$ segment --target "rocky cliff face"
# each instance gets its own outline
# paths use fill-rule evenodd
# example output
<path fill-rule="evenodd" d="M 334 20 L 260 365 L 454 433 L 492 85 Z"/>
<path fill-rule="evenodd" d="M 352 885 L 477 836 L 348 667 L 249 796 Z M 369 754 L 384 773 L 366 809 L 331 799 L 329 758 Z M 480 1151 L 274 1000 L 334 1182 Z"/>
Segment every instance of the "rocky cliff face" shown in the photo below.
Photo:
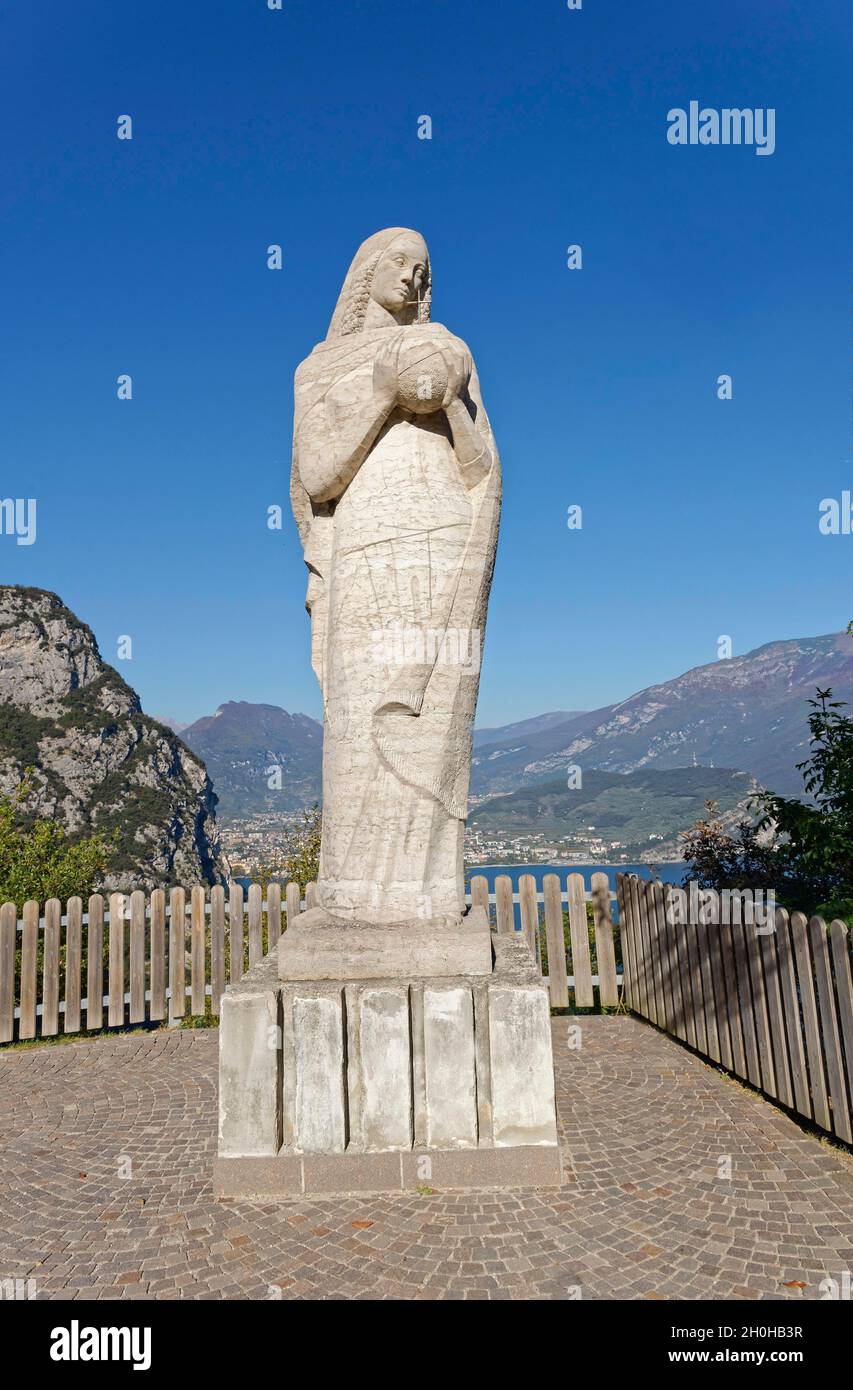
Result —
<path fill-rule="evenodd" d="M 139 698 L 114 669 L 102 660 L 93 633 L 53 593 L 14 586 L 0 586 L 0 793 L 12 792 L 28 767 L 30 792 L 24 809 L 34 817 L 56 819 L 73 837 L 98 831 L 116 838 L 111 869 L 103 887 L 112 890 L 224 881 L 228 871 L 219 846 L 212 787 L 203 763 L 165 727 L 142 713 Z"/>

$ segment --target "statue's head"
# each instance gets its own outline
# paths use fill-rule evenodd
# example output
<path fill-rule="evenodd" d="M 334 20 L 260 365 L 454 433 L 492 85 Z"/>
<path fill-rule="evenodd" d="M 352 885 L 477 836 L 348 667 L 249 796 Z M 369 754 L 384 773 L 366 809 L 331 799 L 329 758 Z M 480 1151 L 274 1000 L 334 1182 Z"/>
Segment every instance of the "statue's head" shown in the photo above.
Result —
<path fill-rule="evenodd" d="M 370 287 L 370 299 L 392 315 L 399 321 L 412 322 L 417 318 L 418 302 L 424 291 L 428 270 L 428 253 L 426 245 L 419 233 L 406 231 L 399 236 L 381 253 L 373 274 Z"/>
<path fill-rule="evenodd" d="M 428 321 L 431 297 L 431 279 L 428 250 L 422 234 L 407 228 L 391 228 L 374 234 L 361 245 L 347 273 L 329 329 L 328 338 L 360 333 L 363 329 Z"/>

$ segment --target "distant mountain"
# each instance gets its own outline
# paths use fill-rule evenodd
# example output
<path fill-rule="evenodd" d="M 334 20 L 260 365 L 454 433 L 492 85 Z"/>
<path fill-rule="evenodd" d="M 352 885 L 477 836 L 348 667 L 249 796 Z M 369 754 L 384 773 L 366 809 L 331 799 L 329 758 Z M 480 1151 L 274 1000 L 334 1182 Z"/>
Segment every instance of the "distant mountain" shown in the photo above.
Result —
<path fill-rule="evenodd" d="M 159 720 L 178 733 L 183 742 L 206 762 L 219 800 L 218 815 L 224 821 L 266 811 L 293 811 L 321 800 L 322 786 L 322 724 L 305 714 L 291 714 L 279 706 L 232 700 L 219 706 L 215 713 L 184 726 L 166 717 Z M 578 717 L 577 712 L 559 711 L 541 715 L 509 725 L 474 732 L 474 744 L 531 734 Z M 281 767 L 281 789 L 268 786 L 274 767 Z"/>
<path fill-rule="evenodd" d="M 153 716 L 159 723 L 170 729 L 177 734 L 181 734 L 183 730 L 187 728 L 187 724 L 179 721 L 170 716 L 162 715 L 157 714 Z"/>
<path fill-rule="evenodd" d="M 604 841 L 609 850 L 612 841 L 619 841 L 622 852 L 631 860 L 652 854 L 659 859 L 681 858 L 678 835 L 703 814 L 705 799 L 716 800 L 722 819 L 727 826 L 748 817 L 748 799 L 756 783 L 748 774 L 730 769 L 690 767 L 665 770 L 645 770 L 624 774 L 592 770 L 583 771 L 581 788 L 568 789 L 566 778 L 553 779 L 482 802 L 471 809 L 468 825 L 489 835 L 526 836 L 539 832 L 548 840 L 564 839 L 570 852 L 572 836 L 588 841 L 591 834 Z"/>
<path fill-rule="evenodd" d="M 580 717 L 583 712 L 556 711 L 547 713 L 503 726 L 491 728 L 475 728 L 473 736 L 473 744 L 475 748 L 488 744 L 498 743 L 510 739 L 515 739 L 546 730 L 556 725 L 562 725 Z"/>
<path fill-rule="evenodd" d="M 321 794 L 322 724 L 303 714 L 292 714 L 275 705 L 230 701 L 219 706 L 214 715 L 201 718 L 181 731 L 181 740 L 206 763 L 219 799 L 218 815 L 224 821 L 264 811 L 293 811 L 318 801 Z"/>
<path fill-rule="evenodd" d="M 471 791 L 474 801 L 563 778 L 568 764 L 578 764 L 586 777 L 591 770 L 614 773 L 683 768 L 739 769 L 775 791 L 801 795 L 803 783 L 794 765 L 808 755 L 808 702 L 818 685 L 830 685 L 838 698 L 853 703 L 853 639 L 843 634 L 773 642 L 737 658 L 715 661 L 593 712 L 552 711 L 501 727 L 475 730 Z M 274 706 L 240 702 L 223 703 L 214 715 L 198 720 L 181 731 L 181 740 L 205 761 L 219 799 L 219 819 L 242 818 L 257 811 L 294 811 L 321 799 L 322 727 L 315 719 Z M 280 768 L 281 788 L 268 785 L 277 780 L 274 768 Z"/>
<path fill-rule="evenodd" d="M 119 674 L 102 660 L 93 632 L 50 591 L 3 584 L 0 588 L 0 794 L 15 790 L 27 769 L 29 790 L 23 809 L 33 817 L 57 821 L 74 837 L 102 831 L 111 844 L 111 865 L 103 887 L 116 890 L 209 882 L 224 882 L 229 868 L 220 851 L 211 784 L 202 762 L 168 729 L 142 712 L 138 696 Z"/>
<path fill-rule="evenodd" d="M 764 786 L 785 794 L 802 794 L 802 780 L 794 765 L 808 756 L 808 702 L 818 686 L 831 686 L 835 697 L 853 704 L 853 638 L 839 633 L 816 637 L 772 642 L 741 656 L 697 667 L 674 679 L 646 689 L 621 702 L 532 733 L 477 745 L 472 773 L 472 794 L 478 797 L 549 781 L 570 765 L 625 773 L 649 767 L 659 769 L 698 765 L 741 769 L 754 775 Z"/>

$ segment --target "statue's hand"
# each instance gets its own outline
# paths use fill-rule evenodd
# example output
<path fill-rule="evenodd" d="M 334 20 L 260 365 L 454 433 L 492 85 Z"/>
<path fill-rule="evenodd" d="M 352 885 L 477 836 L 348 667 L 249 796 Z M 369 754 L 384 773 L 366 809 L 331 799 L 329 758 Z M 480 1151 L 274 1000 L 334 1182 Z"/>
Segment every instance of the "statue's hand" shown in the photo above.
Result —
<path fill-rule="evenodd" d="M 383 408 L 390 409 L 396 399 L 398 388 L 398 364 L 399 338 L 397 334 L 388 333 L 389 341 L 378 348 L 374 361 L 373 374 L 373 385 L 374 397 Z"/>
<path fill-rule="evenodd" d="M 451 337 L 447 343 L 442 343 L 441 352 L 447 365 L 448 375 L 448 384 L 442 404 L 445 408 L 466 390 L 473 370 L 472 358 L 466 346 L 458 339 Z"/>

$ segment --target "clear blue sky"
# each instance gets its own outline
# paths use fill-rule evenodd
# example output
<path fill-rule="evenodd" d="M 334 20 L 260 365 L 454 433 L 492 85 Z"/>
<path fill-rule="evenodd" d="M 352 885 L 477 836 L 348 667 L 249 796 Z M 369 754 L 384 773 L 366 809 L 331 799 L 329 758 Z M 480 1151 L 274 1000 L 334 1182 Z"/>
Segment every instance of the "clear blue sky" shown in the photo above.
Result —
<path fill-rule="evenodd" d="M 479 722 L 492 724 L 554 708 L 592 708 L 715 657 L 718 636 L 730 633 L 737 653 L 773 639 L 839 630 L 853 615 L 853 537 L 818 534 L 818 502 L 853 486 L 852 7 L 849 0 L 724 0 L 704 6 L 680 0 L 588 0 L 574 13 L 560 0 L 359 0 L 286 0 L 280 13 L 258 0 L 11 1 L 0 18 L 3 177 L 1 495 L 38 498 L 38 540 L 28 548 L 0 535 L 1 579 L 54 589 L 95 631 L 106 659 L 115 661 L 117 636 L 133 636 L 133 661 L 116 663 L 151 711 L 191 720 L 230 698 L 267 701 L 318 715 L 320 704 L 309 662 L 302 559 L 288 510 L 282 533 L 266 529 L 266 507 L 287 502 L 294 367 L 324 333 L 348 260 L 366 234 L 391 223 L 422 229 L 432 249 L 435 314 L 472 347 L 504 462 L 505 507 L 486 645 Z M 747 147 L 671 147 L 666 112 L 690 102 L 776 110 L 776 152 L 768 158 Z M 116 376 L 132 373 L 134 400 L 116 400 Z M 566 269 L 567 244 L 583 244 L 584 270 Z M 266 269 L 268 244 L 283 245 L 284 270 Z M 716 399 L 718 374 L 733 375 L 734 399 Z M 583 531 L 566 529 L 568 505 L 583 505 Z M 116 119 L 133 116 L 133 141 L 116 139 Z M 433 140 L 417 139 L 419 115 L 432 115 Z"/>

